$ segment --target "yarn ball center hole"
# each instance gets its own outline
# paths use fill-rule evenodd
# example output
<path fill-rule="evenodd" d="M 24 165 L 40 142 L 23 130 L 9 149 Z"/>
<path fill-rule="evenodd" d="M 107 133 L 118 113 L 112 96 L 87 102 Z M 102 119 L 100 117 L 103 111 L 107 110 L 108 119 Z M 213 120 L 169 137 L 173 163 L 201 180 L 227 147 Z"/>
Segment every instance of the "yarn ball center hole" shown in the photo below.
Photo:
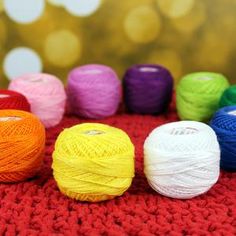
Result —
<path fill-rule="evenodd" d="M 90 136 L 100 135 L 106 133 L 104 131 L 96 130 L 87 130 L 89 131 L 84 131 L 83 133 Z"/>
<path fill-rule="evenodd" d="M 5 117 L 0 117 L 0 122 L 17 121 L 22 120 L 22 117 L 16 116 L 7 116 Z"/>
<path fill-rule="evenodd" d="M 39 83 L 46 82 L 43 78 L 37 77 L 31 77 L 33 78 L 29 78 L 28 81 L 34 83 Z"/>
<path fill-rule="evenodd" d="M 198 131 L 197 129 L 190 127 L 177 127 L 179 128 L 174 128 L 170 130 L 170 134 L 173 135 L 188 135 L 197 133 Z"/>
<path fill-rule="evenodd" d="M 84 74 L 100 74 L 103 72 L 101 70 L 97 69 L 91 69 L 87 70 L 82 70 L 81 73 Z"/>
<path fill-rule="evenodd" d="M 140 66 L 139 71 L 144 72 L 157 72 L 160 70 L 158 68 L 150 67 L 141 67 Z"/>
<path fill-rule="evenodd" d="M 205 81 L 212 80 L 212 78 L 210 77 L 205 76 L 203 77 L 199 77 L 196 79 Z"/>
<path fill-rule="evenodd" d="M 6 98 L 11 96 L 7 94 L 0 94 L 0 98 Z"/>

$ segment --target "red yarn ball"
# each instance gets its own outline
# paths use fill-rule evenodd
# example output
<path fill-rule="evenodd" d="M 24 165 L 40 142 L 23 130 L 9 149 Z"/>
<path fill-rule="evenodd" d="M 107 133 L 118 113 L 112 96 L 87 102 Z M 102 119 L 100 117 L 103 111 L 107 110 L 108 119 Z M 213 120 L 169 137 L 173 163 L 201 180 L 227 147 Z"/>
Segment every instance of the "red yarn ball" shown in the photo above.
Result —
<path fill-rule="evenodd" d="M 0 90 L 0 109 L 13 109 L 26 111 L 30 111 L 30 105 L 25 96 L 17 92 L 9 90 Z"/>

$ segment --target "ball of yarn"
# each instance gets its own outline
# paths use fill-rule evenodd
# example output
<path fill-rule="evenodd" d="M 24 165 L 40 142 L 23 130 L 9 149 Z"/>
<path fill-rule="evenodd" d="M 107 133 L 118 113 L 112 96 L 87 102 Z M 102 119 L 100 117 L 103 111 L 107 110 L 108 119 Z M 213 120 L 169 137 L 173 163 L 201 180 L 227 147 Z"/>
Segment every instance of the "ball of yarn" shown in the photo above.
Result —
<path fill-rule="evenodd" d="M 0 89 L 0 109 L 14 109 L 19 110 L 30 111 L 30 105 L 25 96 L 17 92 L 9 90 Z"/>
<path fill-rule="evenodd" d="M 65 130 L 59 135 L 55 145 L 55 150 L 53 153 L 53 174 L 61 192 L 70 197 L 79 200 L 96 202 L 114 198 L 116 196 L 122 195 L 130 186 L 134 175 L 134 147 L 127 134 L 123 131 L 119 129 L 111 127 L 107 125 L 92 123 L 84 123 Z"/>
<path fill-rule="evenodd" d="M 34 176 L 40 168 L 41 166 L 44 154 L 45 138 L 45 131 L 44 127 L 38 118 L 32 114 L 24 111 L 14 110 L 0 110 L 0 148 L 1 152 L 0 165 L 0 182 L 13 182 L 22 181 L 29 178 Z"/>
<path fill-rule="evenodd" d="M 221 151 L 221 157 L 220 164 L 222 169 L 230 171 L 236 171 L 236 106 L 230 106 L 222 108 L 216 112 L 210 123 L 211 127 L 213 128 L 216 133 L 220 145 Z"/>
<path fill-rule="evenodd" d="M 209 121 L 216 110 L 218 109 L 220 97 L 224 91 L 229 85 L 227 78 L 221 74 L 209 72 L 198 72 L 192 73 L 187 75 L 182 78 L 177 87 L 176 100 L 177 109 L 179 117 L 183 120 L 208 121 Z"/>
<path fill-rule="evenodd" d="M 220 107 L 231 106 L 236 105 L 236 85 L 233 85 L 226 89 L 221 97 L 219 105 Z"/>
<path fill-rule="evenodd" d="M 197 196 L 206 192 L 217 182 L 219 175 L 219 170 L 220 150 L 216 135 L 210 127 L 203 123 L 192 121 L 179 121 L 160 126 L 152 131 L 147 138 L 144 145 L 144 172 L 151 187 L 156 191 L 163 195 L 174 198 L 183 199 L 188 199 Z"/>
<path fill-rule="evenodd" d="M 66 96 L 63 84 L 58 78 L 52 75 L 48 74 L 40 73 L 34 74 L 28 74 L 15 79 L 10 83 L 9 88 L 15 91 L 22 93 L 28 100 L 31 106 L 31 112 L 38 116 L 46 128 L 52 127 L 58 124 L 61 120 L 64 114 L 65 110 Z"/>
<path fill-rule="evenodd" d="M 67 89 L 68 95 L 68 99 L 72 112 L 77 115 L 82 117 L 89 118 L 99 119 L 113 115 L 117 111 L 121 98 L 121 84 L 115 72 L 109 67 L 102 65 L 98 65 L 93 64 L 89 65 L 86 65 L 76 68 L 69 73 L 68 80 L 68 85 Z"/>
<path fill-rule="evenodd" d="M 170 102 L 172 97 L 173 83 L 173 79 L 169 71 L 165 67 L 158 65 L 145 64 L 141 65 L 135 65 L 129 68 L 126 72 L 124 76 L 124 91 L 125 101 L 127 108 L 130 112 L 145 114 L 155 114 L 163 112 L 168 106 Z"/>

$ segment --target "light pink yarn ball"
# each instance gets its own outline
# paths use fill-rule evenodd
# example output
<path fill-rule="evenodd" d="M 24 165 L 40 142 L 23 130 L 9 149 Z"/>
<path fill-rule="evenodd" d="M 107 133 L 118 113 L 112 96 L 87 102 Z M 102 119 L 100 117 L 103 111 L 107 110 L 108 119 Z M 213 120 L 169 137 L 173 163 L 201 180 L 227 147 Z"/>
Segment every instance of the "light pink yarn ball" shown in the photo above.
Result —
<path fill-rule="evenodd" d="M 22 93 L 26 97 L 30 104 L 32 113 L 38 116 L 46 128 L 52 127 L 58 124 L 61 120 L 63 116 L 65 111 L 66 95 L 62 82 L 56 77 L 52 75 L 48 74 L 40 73 L 35 74 L 29 74 L 21 76 L 13 80 L 12 81 L 9 86 L 9 89 Z"/>
<path fill-rule="evenodd" d="M 102 65 L 92 64 L 90 65 L 86 65 L 76 68 L 69 73 L 68 80 L 68 84 L 67 91 L 69 104 L 72 112 L 77 115 L 88 118 L 101 119 L 115 114 L 118 108 L 121 98 L 121 83 L 116 74 L 110 67 Z"/>

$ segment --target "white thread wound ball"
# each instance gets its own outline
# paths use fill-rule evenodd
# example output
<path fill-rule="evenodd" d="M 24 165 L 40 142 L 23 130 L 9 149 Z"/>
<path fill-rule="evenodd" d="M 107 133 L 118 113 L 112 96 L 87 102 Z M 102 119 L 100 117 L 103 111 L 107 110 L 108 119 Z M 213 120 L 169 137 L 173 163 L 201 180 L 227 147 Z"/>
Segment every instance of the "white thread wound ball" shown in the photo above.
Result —
<path fill-rule="evenodd" d="M 201 122 L 189 121 L 180 121 L 163 125 L 153 130 L 146 139 L 144 145 L 144 172 L 151 187 L 160 194 L 173 198 L 186 199 L 192 198 L 208 191 L 217 181 L 219 177 L 219 173 L 220 149 L 215 132 L 207 125 Z"/>

